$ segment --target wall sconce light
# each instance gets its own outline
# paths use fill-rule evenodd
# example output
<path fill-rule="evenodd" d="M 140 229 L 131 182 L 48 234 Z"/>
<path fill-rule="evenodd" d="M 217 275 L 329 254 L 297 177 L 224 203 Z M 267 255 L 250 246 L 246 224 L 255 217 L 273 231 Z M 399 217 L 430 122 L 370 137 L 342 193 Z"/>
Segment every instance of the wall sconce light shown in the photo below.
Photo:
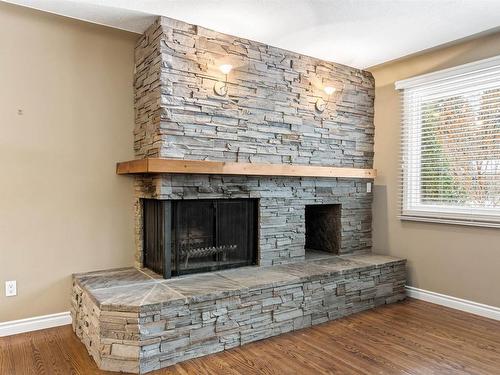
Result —
<path fill-rule="evenodd" d="M 335 88 L 330 86 L 326 86 L 325 88 L 324 86 L 324 92 L 327 94 L 328 98 L 326 102 L 321 98 L 318 98 L 315 105 L 316 109 L 320 112 L 323 112 L 325 109 L 329 101 L 331 96 L 336 90 Z"/>
<path fill-rule="evenodd" d="M 225 75 L 225 80 L 224 82 L 220 81 L 217 81 L 214 86 L 214 91 L 217 95 L 222 96 L 226 96 L 228 91 L 227 86 L 227 77 L 228 75 L 231 71 L 233 67 L 231 64 L 223 64 L 219 66 L 219 70 Z"/>

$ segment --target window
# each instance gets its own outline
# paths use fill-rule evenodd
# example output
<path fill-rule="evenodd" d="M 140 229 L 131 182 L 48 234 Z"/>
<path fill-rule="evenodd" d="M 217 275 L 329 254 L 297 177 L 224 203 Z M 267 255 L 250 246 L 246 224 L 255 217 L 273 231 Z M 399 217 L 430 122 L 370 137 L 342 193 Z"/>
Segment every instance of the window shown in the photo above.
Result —
<path fill-rule="evenodd" d="M 500 56 L 469 64 L 396 82 L 396 89 L 401 90 L 402 104 L 402 158 L 401 219 L 500 227 Z"/>

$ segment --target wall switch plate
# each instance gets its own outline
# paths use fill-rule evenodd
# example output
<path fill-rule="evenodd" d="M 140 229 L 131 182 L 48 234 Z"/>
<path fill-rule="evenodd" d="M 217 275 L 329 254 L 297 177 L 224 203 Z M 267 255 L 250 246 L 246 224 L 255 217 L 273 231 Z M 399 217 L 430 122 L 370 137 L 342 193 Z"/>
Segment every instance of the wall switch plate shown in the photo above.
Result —
<path fill-rule="evenodd" d="M 5 293 L 6 297 L 16 296 L 17 294 L 17 284 L 15 280 L 10 280 L 12 281 L 6 281 L 5 284 Z"/>
<path fill-rule="evenodd" d="M 372 184 L 371 182 L 367 182 L 366 189 L 367 187 L 367 193 L 371 193 L 372 191 Z"/>

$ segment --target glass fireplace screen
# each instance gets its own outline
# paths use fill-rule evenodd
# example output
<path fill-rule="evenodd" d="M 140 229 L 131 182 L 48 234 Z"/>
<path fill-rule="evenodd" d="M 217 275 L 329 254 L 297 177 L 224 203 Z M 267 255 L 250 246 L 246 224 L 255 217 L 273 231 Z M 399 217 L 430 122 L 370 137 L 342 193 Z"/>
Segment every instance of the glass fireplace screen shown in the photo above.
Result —
<path fill-rule="evenodd" d="M 250 199 L 204 200 L 164 200 L 147 199 L 143 200 L 144 218 L 143 236 L 144 240 L 144 266 L 162 275 L 166 278 L 173 276 L 191 273 L 212 271 L 256 264 L 257 222 L 257 200 Z"/>

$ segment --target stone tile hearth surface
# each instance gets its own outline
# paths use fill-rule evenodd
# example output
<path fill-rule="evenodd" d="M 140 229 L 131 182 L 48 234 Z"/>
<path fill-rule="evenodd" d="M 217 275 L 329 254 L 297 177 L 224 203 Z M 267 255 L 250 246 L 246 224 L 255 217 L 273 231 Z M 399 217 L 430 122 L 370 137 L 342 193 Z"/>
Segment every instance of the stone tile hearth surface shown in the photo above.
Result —
<path fill-rule="evenodd" d="M 250 267 L 179 277 L 165 280 L 150 271 L 132 268 L 101 271 L 74 275 L 72 302 L 73 328 L 101 369 L 106 370 L 142 373 L 169 366 L 178 362 L 228 349 L 254 341 L 328 321 L 380 305 L 405 299 L 404 288 L 406 277 L 405 260 L 379 255 L 352 255 L 348 256 L 315 257 L 305 261 L 274 266 Z"/>
<path fill-rule="evenodd" d="M 93 290 L 113 287 L 124 286 L 153 282 L 157 279 L 163 280 L 159 275 L 156 275 L 151 272 L 147 273 L 141 270 L 134 268 L 125 268 L 121 269 L 104 270 L 93 272 L 78 274 L 75 275 L 75 279 L 77 279 L 81 286 L 89 290 Z"/>
<path fill-rule="evenodd" d="M 215 272 L 213 273 L 205 273 L 171 279 L 163 282 L 164 285 L 184 296 L 188 300 L 198 302 L 233 296 L 245 288 L 237 282 L 222 276 L 220 272 Z"/>
<path fill-rule="evenodd" d="M 367 255 L 339 256 L 328 256 L 321 259 L 316 259 L 276 266 L 261 267 L 253 266 L 208 273 L 189 275 L 174 278 L 166 280 L 150 271 L 135 268 L 113 269 L 86 273 L 74 274 L 74 281 L 90 294 L 89 295 L 100 308 L 106 310 L 112 309 L 118 311 L 140 311 L 141 307 L 147 310 L 148 306 L 160 303 L 165 306 L 180 299 L 199 301 L 230 296 L 247 289 L 255 289 L 281 286 L 310 279 L 342 274 L 343 272 L 364 271 L 378 266 L 401 262 L 401 259 L 381 255 L 369 254 Z"/>
<path fill-rule="evenodd" d="M 185 296 L 155 280 L 151 280 L 150 282 L 140 283 L 123 286 L 110 287 L 92 290 L 90 294 L 97 303 L 101 310 L 131 312 L 150 309 L 168 303 L 174 303 L 178 300 L 185 300 Z"/>

